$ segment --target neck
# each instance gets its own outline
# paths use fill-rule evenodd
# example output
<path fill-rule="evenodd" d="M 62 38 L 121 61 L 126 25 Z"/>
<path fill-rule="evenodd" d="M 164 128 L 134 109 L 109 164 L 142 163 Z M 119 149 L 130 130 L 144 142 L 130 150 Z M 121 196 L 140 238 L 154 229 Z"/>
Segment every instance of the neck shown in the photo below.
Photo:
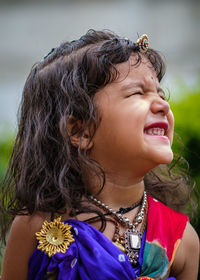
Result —
<path fill-rule="evenodd" d="M 108 178 L 106 178 L 106 183 L 103 188 L 102 190 L 96 197 L 110 207 L 115 210 L 117 210 L 121 207 L 125 208 L 129 207 L 142 198 L 144 191 L 144 184 L 143 179 L 139 179 L 132 183 L 128 182 L 120 182 L 120 180 L 111 180 Z M 95 195 L 94 191 L 91 193 Z"/>

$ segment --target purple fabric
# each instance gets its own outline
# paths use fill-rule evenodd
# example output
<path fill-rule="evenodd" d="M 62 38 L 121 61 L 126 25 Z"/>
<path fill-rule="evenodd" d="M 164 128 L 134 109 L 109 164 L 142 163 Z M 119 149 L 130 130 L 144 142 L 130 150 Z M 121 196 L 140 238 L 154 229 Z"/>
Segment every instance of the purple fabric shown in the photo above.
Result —
<path fill-rule="evenodd" d="M 75 220 L 69 220 L 66 222 L 72 226 L 73 230 L 72 232 L 75 240 L 68 249 L 65 254 L 61 253 L 57 253 L 51 259 L 43 252 L 37 249 L 33 253 L 29 261 L 29 269 L 28 280 L 42 280 L 47 278 L 45 276 L 47 272 L 58 272 L 58 280 L 79 280 L 77 279 L 86 280 L 104 280 L 108 279 L 117 280 L 128 280 L 137 278 L 141 271 L 144 248 L 145 243 L 146 233 L 143 234 L 142 244 L 139 255 L 139 263 L 138 267 L 133 269 L 127 255 L 125 254 L 112 243 L 108 238 L 93 227 L 86 223 Z M 173 280 L 176 279 L 172 277 L 167 280 Z"/>

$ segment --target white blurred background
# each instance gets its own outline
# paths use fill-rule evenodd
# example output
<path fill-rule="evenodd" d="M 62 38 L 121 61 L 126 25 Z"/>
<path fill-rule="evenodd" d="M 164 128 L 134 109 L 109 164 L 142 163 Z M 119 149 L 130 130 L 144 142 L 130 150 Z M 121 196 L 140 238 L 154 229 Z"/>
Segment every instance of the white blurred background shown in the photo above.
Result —
<path fill-rule="evenodd" d="M 17 119 L 17 109 L 19 105 L 22 91 L 24 83 L 32 65 L 50 51 L 52 47 L 56 47 L 61 41 L 77 39 L 89 29 L 109 29 L 117 33 L 122 36 L 131 38 L 133 41 L 137 41 L 137 33 L 141 34 L 148 33 L 150 40 L 150 46 L 162 52 L 166 59 L 167 63 L 167 74 L 164 80 L 164 84 L 170 91 L 172 98 L 175 98 L 177 83 L 180 81 L 192 86 L 196 83 L 200 75 L 200 1 L 188 0 L 109 0 L 104 1 L 92 0 L 78 0 L 49 1 L 45 0 L 25 1 L 0 1 L 0 132 L 5 125 L 7 129 L 15 130 Z"/>

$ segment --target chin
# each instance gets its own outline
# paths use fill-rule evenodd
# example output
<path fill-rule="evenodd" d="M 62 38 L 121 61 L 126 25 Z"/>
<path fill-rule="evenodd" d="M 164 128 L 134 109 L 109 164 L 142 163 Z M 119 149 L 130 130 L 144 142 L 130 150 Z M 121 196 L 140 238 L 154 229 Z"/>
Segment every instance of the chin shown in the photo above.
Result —
<path fill-rule="evenodd" d="M 164 154 L 158 158 L 159 165 L 160 164 L 169 164 L 173 159 L 173 152 L 171 152 L 173 151 L 169 152 L 165 154 Z"/>
<path fill-rule="evenodd" d="M 166 148 L 168 149 L 164 149 L 155 151 L 156 150 L 150 152 L 149 154 L 149 158 L 152 160 L 150 161 L 156 165 L 163 164 L 169 164 L 173 159 L 173 153 L 171 149 L 172 148 Z"/>

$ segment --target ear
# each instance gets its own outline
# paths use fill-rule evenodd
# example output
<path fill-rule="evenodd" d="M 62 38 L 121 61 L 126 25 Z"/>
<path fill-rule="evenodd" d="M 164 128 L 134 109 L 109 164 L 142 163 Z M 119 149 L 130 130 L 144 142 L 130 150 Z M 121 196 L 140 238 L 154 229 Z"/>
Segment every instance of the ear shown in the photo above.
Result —
<path fill-rule="evenodd" d="M 87 150 L 91 149 L 93 145 L 93 141 L 90 138 L 90 131 L 88 125 L 86 128 L 86 124 L 84 124 L 79 120 L 78 120 L 73 116 L 69 116 L 67 122 L 67 133 L 70 139 L 71 143 L 74 147 L 80 147 L 81 150 L 87 149 Z"/>

